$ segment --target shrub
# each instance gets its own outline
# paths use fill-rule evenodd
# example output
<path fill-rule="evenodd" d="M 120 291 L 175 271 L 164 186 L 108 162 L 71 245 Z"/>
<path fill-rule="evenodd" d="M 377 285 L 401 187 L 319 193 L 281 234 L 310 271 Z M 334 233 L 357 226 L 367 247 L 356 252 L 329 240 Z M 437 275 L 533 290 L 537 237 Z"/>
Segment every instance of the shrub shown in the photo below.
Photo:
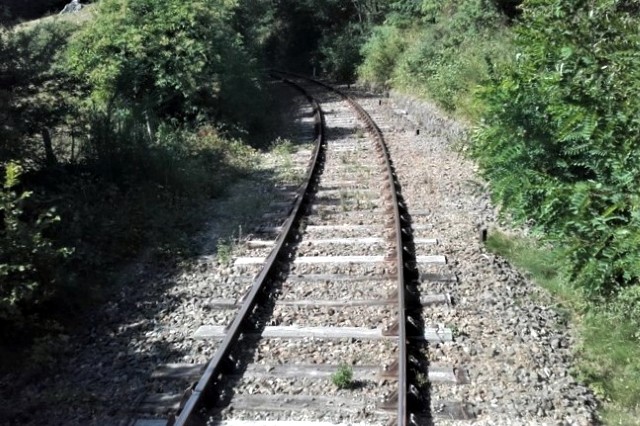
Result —
<path fill-rule="evenodd" d="M 72 251 L 65 248 L 55 247 L 53 243 L 45 234 L 52 224 L 60 220 L 53 209 L 38 214 L 25 211 L 25 204 L 33 193 L 26 191 L 22 192 L 16 190 L 22 170 L 20 166 L 14 163 L 8 163 L 5 168 L 4 184 L 0 193 L 0 246 L 2 250 L 0 254 L 0 335 L 6 336 L 26 327 L 32 326 L 30 315 L 50 299 L 60 281 L 59 267 Z"/>
<path fill-rule="evenodd" d="M 75 36 L 69 50 L 68 68 L 75 75 L 80 76 L 90 84 L 93 99 L 102 109 L 114 106 L 141 111 L 153 117 L 195 120 L 222 116 L 245 125 L 260 107 L 258 100 L 260 92 L 255 61 L 248 55 L 238 34 L 232 27 L 233 3 L 220 0 L 202 0 L 186 2 L 179 0 L 143 0 L 132 2 L 121 0 L 103 0 L 99 5 L 97 17 Z"/>
<path fill-rule="evenodd" d="M 399 58 L 407 46 L 407 41 L 405 40 L 401 31 L 394 27 L 384 26 L 380 26 L 373 29 L 372 34 L 362 48 L 362 53 L 364 60 L 358 69 L 358 74 L 360 78 L 367 82 L 385 85 L 390 85 L 396 63 Z"/>
<path fill-rule="evenodd" d="M 364 62 L 359 71 L 359 76 L 366 81 L 376 83 L 386 83 L 431 99 L 448 111 L 460 111 L 465 115 L 478 116 L 480 108 L 472 95 L 478 85 L 490 80 L 494 66 L 508 60 L 511 50 L 510 32 L 504 29 L 505 19 L 498 11 L 492 1 L 482 0 L 448 1 L 436 1 L 426 0 L 421 5 L 397 3 L 385 25 L 377 30 L 363 48 Z"/>
<path fill-rule="evenodd" d="M 640 41 L 637 26 L 638 11 L 623 1 L 604 1 L 532 0 L 525 3 L 523 23 L 517 30 L 518 59 L 514 64 L 501 70 L 499 77 L 483 91 L 482 98 L 488 107 L 485 123 L 476 134 L 473 152 L 492 184 L 495 197 L 519 219 L 533 218 L 538 225 L 563 241 L 568 247 L 574 282 L 592 294 L 616 291 L 621 287 L 638 284 L 640 277 L 640 193 L 636 184 L 640 178 L 640 150 L 638 144 L 640 104 L 631 101 L 640 88 L 640 82 L 636 76 L 640 61 L 636 51 Z"/>
<path fill-rule="evenodd" d="M 350 389 L 353 385 L 353 369 L 349 365 L 345 364 L 341 364 L 338 368 L 336 372 L 331 376 L 332 383 L 340 389 Z"/>
<path fill-rule="evenodd" d="M 362 62 L 362 56 L 360 52 L 360 46 L 364 43 L 365 37 L 364 28 L 360 25 L 355 25 L 351 24 L 346 26 L 337 34 L 332 33 L 327 35 L 320 41 L 319 52 L 321 59 L 320 63 L 325 74 L 330 78 L 334 80 L 350 83 L 355 80 L 357 66 Z"/>
<path fill-rule="evenodd" d="M 221 136 L 214 127 L 202 127 L 199 131 L 195 132 L 184 126 L 177 126 L 161 121 L 156 131 L 150 134 L 143 114 L 136 114 L 130 110 L 117 110 L 111 114 L 93 110 L 87 126 L 90 132 L 89 137 L 82 146 L 82 156 L 88 167 L 101 178 L 122 188 L 143 184 L 151 184 L 158 185 L 169 194 L 196 197 L 200 196 L 211 197 L 219 195 L 225 186 L 224 181 L 234 174 L 241 174 L 253 166 L 256 156 L 255 150 L 240 141 Z"/>
<path fill-rule="evenodd" d="M 64 50 L 69 37 L 77 27 L 64 21 L 37 25 L 27 30 L 6 31 L 0 27 L 0 158 L 21 160 L 23 164 L 42 161 L 42 143 L 39 139 L 43 130 L 61 126 L 70 120 L 68 116 L 74 109 L 72 105 L 74 94 L 81 85 L 69 78 L 58 65 L 58 57 Z"/>

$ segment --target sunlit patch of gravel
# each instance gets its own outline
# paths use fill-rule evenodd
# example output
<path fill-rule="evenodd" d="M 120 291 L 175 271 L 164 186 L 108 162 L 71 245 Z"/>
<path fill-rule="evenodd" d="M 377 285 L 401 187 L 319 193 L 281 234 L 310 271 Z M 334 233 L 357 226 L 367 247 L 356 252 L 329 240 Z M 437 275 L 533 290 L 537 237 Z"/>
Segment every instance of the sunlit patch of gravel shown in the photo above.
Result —
<path fill-rule="evenodd" d="M 370 400 L 376 400 L 383 394 L 389 394 L 397 387 L 386 384 L 381 384 L 376 380 L 361 380 L 351 389 L 340 389 L 329 380 L 324 379 L 304 378 L 286 378 L 270 377 L 268 378 L 243 378 L 236 388 L 243 394 L 249 394 L 253 395 L 257 394 L 268 395 L 276 394 L 309 395 L 319 395 L 333 397 L 340 397 L 357 401 Z M 336 370 L 340 367 L 336 365 Z"/>
<path fill-rule="evenodd" d="M 278 305 L 274 311 L 270 320 L 270 325 L 279 326 L 286 326 L 291 325 L 307 327 L 353 327 L 378 328 L 387 325 L 397 318 L 397 311 L 394 305 L 390 307 L 365 307 L 361 306 L 353 307 L 342 307 L 338 308 L 330 307 L 304 307 L 286 306 Z"/>
<path fill-rule="evenodd" d="M 303 338 L 301 339 L 267 339 L 260 341 L 258 346 L 252 357 L 253 362 L 261 364 L 284 364 L 293 362 L 303 364 L 328 364 L 339 365 L 345 363 L 349 365 L 388 365 L 396 358 L 397 344 L 393 340 L 379 341 L 352 338 L 334 339 Z"/>
<path fill-rule="evenodd" d="M 279 300 L 330 300 L 337 301 L 378 300 L 386 298 L 392 290 L 397 288 L 397 283 L 393 281 L 364 281 L 360 282 L 346 281 L 337 281 L 329 279 L 323 281 L 297 282 L 285 282 L 282 287 L 282 295 Z"/>
<path fill-rule="evenodd" d="M 343 263 L 341 264 L 296 264 L 291 267 L 291 273 L 296 274 L 342 274 L 358 276 L 379 276 L 391 274 L 392 269 L 391 265 L 383 263 L 368 264 L 356 263 Z"/>
<path fill-rule="evenodd" d="M 332 424 L 356 426 L 361 425 L 387 425 L 392 416 L 382 413 L 378 413 L 376 403 L 372 401 L 363 408 L 354 413 L 343 410 L 341 412 L 340 407 L 324 407 L 324 409 L 312 410 L 281 411 L 273 412 L 270 411 L 264 412 L 233 410 L 232 413 L 224 412 L 219 418 L 225 419 L 230 418 L 235 420 L 258 421 L 292 421 L 309 422 L 310 425 L 316 422 L 328 422 Z M 213 418 L 207 422 L 207 425 L 215 426 L 219 420 Z"/>
<path fill-rule="evenodd" d="M 367 96 L 358 99 L 383 129 L 402 187 L 402 193 L 412 214 L 414 224 L 430 224 L 429 229 L 416 231 L 413 236 L 437 238 L 440 245 L 418 247 L 418 254 L 445 254 L 449 264 L 445 266 L 420 266 L 421 272 L 455 274 L 459 282 L 423 282 L 420 286 L 421 293 L 449 292 L 456 303 L 453 308 L 435 306 L 423 309 L 424 323 L 443 323 L 454 330 L 455 342 L 429 345 L 429 362 L 467 366 L 473 383 L 459 386 L 434 385 L 431 389 L 432 400 L 446 399 L 470 402 L 479 414 L 477 425 L 556 425 L 589 425 L 594 423 L 596 400 L 586 387 L 580 384 L 571 376 L 572 356 L 575 340 L 573 331 L 560 314 L 552 308 L 554 302 L 547 293 L 521 275 L 505 261 L 488 252 L 479 240 L 479 230 L 500 226 L 485 183 L 476 173 L 478 168 L 459 151 L 468 132 L 464 125 L 444 117 L 436 108 L 406 96 L 395 94 L 390 99 Z M 447 421 L 438 424 L 455 424 Z"/>
<path fill-rule="evenodd" d="M 312 256 L 370 256 L 383 255 L 387 248 L 384 242 L 370 244 L 366 243 L 352 244 L 321 244 L 303 243 L 298 247 L 297 256 L 303 256 L 307 257 Z"/>
<path fill-rule="evenodd" d="M 235 395 L 279 395 L 285 402 L 288 396 L 294 397 L 311 396 L 313 400 L 323 398 L 335 399 L 336 406 L 328 406 L 323 403 L 301 410 L 278 412 L 255 412 L 243 414 L 236 409 L 227 409 L 220 414 L 222 418 L 261 420 L 265 419 L 320 421 L 345 422 L 376 422 L 389 419 L 385 416 L 380 414 L 379 404 L 383 402 L 381 395 L 388 395 L 394 390 L 396 384 L 383 383 L 373 380 L 357 381 L 351 389 L 339 389 L 329 380 L 322 380 L 307 378 L 274 378 L 244 379 L 234 387 Z"/>
<path fill-rule="evenodd" d="M 351 226 L 353 227 L 331 229 L 325 228 L 312 228 L 308 227 L 305 231 L 305 239 L 318 239 L 341 238 L 359 238 L 375 236 L 383 237 L 385 229 L 380 223 L 369 225 L 364 225 L 361 227 Z"/>

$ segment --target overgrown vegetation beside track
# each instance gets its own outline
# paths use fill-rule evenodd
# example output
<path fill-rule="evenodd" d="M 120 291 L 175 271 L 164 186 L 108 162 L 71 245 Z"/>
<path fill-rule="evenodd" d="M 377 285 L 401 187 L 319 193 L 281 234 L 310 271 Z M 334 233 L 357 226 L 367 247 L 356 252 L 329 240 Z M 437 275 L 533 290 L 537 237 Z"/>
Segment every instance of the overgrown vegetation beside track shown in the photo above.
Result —
<path fill-rule="evenodd" d="M 495 200 L 517 221 L 527 221 L 555 255 L 539 277 L 574 310 L 582 325 L 581 374 L 607 402 L 605 419 L 612 424 L 633 424 L 638 415 L 638 376 L 640 256 L 639 134 L 640 7 L 632 0 L 277 0 L 268 2 L 252 0 L 103 0 L 92 5 L 91 19 L 66 20 L 54 19 L 0 31 L 0 175 L 3 185 L 0 200 L 0 337 L 33 336 L 58 328 L 58 321 L 86 300 L 100 297 L 118 267 L 149 247 L 171 259 L 186 246 L 180 242 L 197 222 L 184 216 L 199 211 L 188 207 L 220 194 L 228 181 L 252 166 L 257 138 L 268 143 L 261 112 L 269 109 L 260 69 L 271 65 L 310 74 L 314 69 L 331 78 L 402 90 L 433 100 L 446 111 L 470 122 L 477 128 L 469 147 L 492 186 Z M 506 240 L 493 248 L 506 256 L 541 258 L 539 250 Z M 31 15 L 22 2 L 11 1 L 5 4 L 2 22 L 14 23 Z M 58 10 L 66 1 L 36 1 L 41 10 Z M 539 270 L 540 262 L 523 268 Z"/>
<path fill-rule="evenodd" d="M 331 40 L 329 33 L 359 16 L 354 32 L 382 17 L 381 2 L 302 1 L 286 0 L 267 2 L 248 0 L 103 0 L 91 3 L 90 14 L 55 16 L 67 1 L 44 0 L 30 3 L 34 10 L 26 10 L 22 1 L 3 4 L 0 37 L 0 176 L 3 180 L 0 235 L 0 336 L 4 342 L 28 343 L 33 337 L 60 329 L 60 324 L 71 322 L 82 306 L 108 296 L 113 278 L 121 266 L 147 250 L 175 261 L 187 247 L 183 242 L 199 221 L 193 217 L 206 200 L 220 195 L 233 179 L 252 166 L 256 147 L 269 145 L 270 107 L 261 70 L 269 65 L 309 71 L 320 40 Z M 340 60 L 344 45 L 321 59 L 330 62 Z M 46 11 L 52 16 L 21 23 Z M 335 75 L 343 73 L 336 64 Z"/>
<path fill-rule="evenodd" d="M 578 379 L 587 383 L 604 404 L 601 411 L 603 423 L 609 425 L 636 425 L 640 416 L 640 335 L 640 296 L 639 287 L 633 286 L 620 291 L 614 296 L 597 300 L 586 298 L 583 292 L 572 282 L 563 250 L 537 238 L 524 238 L 492 230 L 486 243 L 489 250 L 504 257 L 551 293 L 558 302 L 556 309 L 563 311 L 579 331 L 578 347 L 574 349 L 578 360 L 575 373 Z"/>
<path fill-rule="evenodd" d="M 637 189 L 640 124 L 637 119 L 640 103 L 634 101 L 638 89 L 637 66 L 640 62 L 638 27 L 639 10 L 635 3 L 622 0 L 603 1 L 529 0 L 521 5 L 521 13 L 514 13 L 513 2 L 483 0 L 443 1 L 425 0 L 421 2 L 394 2 L 383 26 L 377 27 L 363 48 L 364 60 L 358 71 L 364 81 L 416 92 L 434 100 L 448 111 L 457 112 L 478 125 L 471 148 L 485 175 L 491 181 L 495 198 L 518 220 L 533 220 L 536 227 L 567 248 L 565 257 L 576 285 L 594 296 L 613 294 L 623 288 L 640 285 L 640 194 Z"/>
<path fill-rule="evenodd" d="M 399 1 L 391 2 L 384 24 L 373 28 L 361 51 L 363 60 L 358 69 L 359 77 L 367 83 L 413 93 L 434 101 L 446 111 L 469 121 L 476 129 L 469 148 L 492 187 L 494 199 L 513 220 L 529 223 L 545 243 L 556 248 L 547 268 L 542 251 L 504 240 L 510 248 L 497 250 L 518 262 L 529 255 L 534 263 L 520 264 L 559 296 L 571 299 L 569 305 L 581 325 L 580 375 L 606 401 L 605 422 L 613 424 L 636 424 L 640 402 L 637 398 L 640 312 L 637 308 L 640 283 L 640 169 L 639 80 L 637 71 L 640 65 L 639 7 L 636 2 L 624 0 L 527 0 Z"/>
<path fill-rule="evenodd" d="M 371 36 L 363 47 L 364 60 L 357 71 L 364 81 L 379 86 L 390 87 L 411 92 L 434 100 L 447 111 L 474 118 L 478 117 L 483 108 L 474 98 L 474 90 L 479 85 L 490 81 L 495 68 L 508 61 L 511 54 L 512 37 L 508 25 L 508 17 L 501 13 L 497 3 L 490 0 L 440 1 L 425 0 L 421 2 L 397 1 L 393 3 L 384 25 L 374 28 Z"/>
<path fill-rule="evenodd" d="M 239 33 L 233 28 L 234 2 L 207 0 L 187 3 L 175 0 L 129 2 L 121 0 L 104 0 L 95 6 L 95 18 L 78 26 L 60 19 L 48 20 L 42 24 L 0 29 L 0 137 L 2 188 L 0 195 L 0 336 L 3 343 L 28 344 L 31 339 L 69 324 L 85 307 L 107 296 L 120 267 L 146 251 L 173 263 L 188 251 L 187 238 L 201 222 L 204 202 L 223 193 L 230 181 L 248 171 L 256 157 L 245 131 L 266 130 L 262 116 L 267 100 L 259 82 L 258 64 L 245 49 Z"/>

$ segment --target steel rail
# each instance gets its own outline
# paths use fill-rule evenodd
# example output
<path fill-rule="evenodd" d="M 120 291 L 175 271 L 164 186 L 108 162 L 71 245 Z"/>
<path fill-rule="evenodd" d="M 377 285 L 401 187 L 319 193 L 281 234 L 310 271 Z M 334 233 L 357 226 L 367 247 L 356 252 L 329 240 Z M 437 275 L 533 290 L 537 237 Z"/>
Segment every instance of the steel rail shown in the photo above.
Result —
<path fill-rule="evenodd" d="M 325 148 L 325 119 L 319 104 L 300 86 L 291 81 L 281 77 L 276 77 L 300 91 L 309 101 L 313 107 L 315 119 L 315 146 L 310 165 L 304 182 L 300 188 L 296 201 L 275 243 L 275 247 L 270 253 L 266 260 L 263 268 L 252 284 L 252 288 L 239 311 L 236 315 L 214 357 L 209 361 L 203 374 L 195 386 L 189 391 L 188 398 L 179 411 L 176 419 L 169 422 L 169 426 L 191 426 L 205 424 L 206 420 L 203 416 L 203 410 L 210 408 L 209 401 L 214 400 L 214 391 L 219 384 L 220 378 L 229 367 L 233 367 L 233 361 L 230 356 L 241 335 L 251 327 L 249 319 L 257 305 L 268 296 L 268 284 L 277 272 L 277 264 L 284 254 L 287 243 L 291 242 L 304 212 L 303 206 L 309 202 L 314 183 L 321 171 L 321 161 Z"/>
<path fill-rule="evenodd" d="M 352 98 L 345 93 L 325 83 L 303 75 L 282 71 L 274 71 L 280 74 L 301 78 L 326 88 L 336 93 L 346 100 L 357 113 L 373 136 L 377 143 L 376 148 L 379 154 L 382 153 L 388 174 L 388 180 L 384 188 L 391 196 L 391 203 L 393 207 L 395 232 L 389 239 L 395 239 L 396 260 L 397 264 L 398 302 L 398 343 L 399 347 L 398 366 L 397 426 L 405 426 L 414 421 L 411 417 L 409 411 L 408 397 L 410 389 L 410 382 L 408 378 L 408 369 L 409 357 L 407 345 L 408 334 L 407 329 L 407 302 L 410 297 L 405 279 L 410 276 L 414 275 L 414 265 L 408 264 L 405 260 L 405 247 L 411 247 L 411 241 L 404 241 L 411 238 L 406 235 L 411 235 L 408 213 L 404 204 L 399 201 L 401 188 L 392 164 L 389 151 L 381 131 L 369 114 Z"/>

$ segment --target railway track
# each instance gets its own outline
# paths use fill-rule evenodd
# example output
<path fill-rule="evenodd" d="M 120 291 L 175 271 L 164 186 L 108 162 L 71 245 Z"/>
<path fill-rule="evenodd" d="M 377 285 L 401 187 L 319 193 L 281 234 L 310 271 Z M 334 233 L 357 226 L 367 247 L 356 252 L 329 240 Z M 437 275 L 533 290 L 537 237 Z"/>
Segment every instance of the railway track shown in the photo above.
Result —
<path fill-rule="evenodd" d="M 160 366 L 153 376 L 158 380 L 195 382 L 184 395 L 155 394 L 141 402 L 139 412 L 171 413 L 168 419 L 136 419 L 129 424 L 137 426 L 218 424 L 222 425 L 367 424 L 430 424 L 435 416 L 465 419 L 473 415 L 463 403 L 444 401 L 432 402 L 430 383 L 465 383 L 465 372 L 455 366 L 429 365 L 427 346 L 452 340 L 452 331 L 441 324 L 425 324 L 422 311 L 426 305 L 451 303 L 447 294 L 420 294 L 419 285 L 425 274 L 443 281 L 456 279 L 442 274 L 445 257 L 438 254 L 435 236 L 414 239 L 412 221 L 380 129 L 361 106 L 347 95 L 323 83 L 287 73 L 275 73 L 307 98 L 313 117 L 314 146 L 304 182 L 297 188 L 284 188 L 291 198 L 277 205 L 281 210 L 266 216 L 251 238 L 244 242 L 245 255 L 232 259 L 236 280 L 251 284 L 242 298 L 211 301 L 212 309 L 236 310 L 231 325 L 204 324 L 194 333 L 194 339 L 206 340 L 216 347 L 214 356 L 207 364 L 169 364 Z"/>

